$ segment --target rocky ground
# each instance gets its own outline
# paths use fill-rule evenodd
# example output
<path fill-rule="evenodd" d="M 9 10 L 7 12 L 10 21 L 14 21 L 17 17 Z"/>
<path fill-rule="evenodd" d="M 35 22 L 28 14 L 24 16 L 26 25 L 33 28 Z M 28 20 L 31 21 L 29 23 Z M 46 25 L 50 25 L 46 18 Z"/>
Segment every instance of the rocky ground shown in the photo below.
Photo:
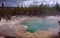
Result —
<path fill-rule="evenodd" d="M 52 35 L 52 32 L 50 31 L 41 31 L 39 30 L 34 33 L 30 33 L 25 31 L 21 32 L 15 32 L 16 36 L 19 36 L 16 38 L 59 38 L 56 36 Z M 4 38 L 5 37 L 0 37 L 0 38 Z"/>

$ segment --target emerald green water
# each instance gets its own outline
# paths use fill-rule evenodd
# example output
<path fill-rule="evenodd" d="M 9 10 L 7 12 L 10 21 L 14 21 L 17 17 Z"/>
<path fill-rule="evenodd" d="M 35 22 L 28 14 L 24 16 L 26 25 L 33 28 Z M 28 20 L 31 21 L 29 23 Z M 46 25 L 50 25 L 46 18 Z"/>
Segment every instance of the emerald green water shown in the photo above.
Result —
<path fill-rule="evenodd" d="M 28 26 L 28 30 L 26 31 L 31 32 L 35 32 L 37 30 L 48 30 L 50 28 L 56 28 L 57 27 L 57 23 L 53 22 L 55 21 L 50 21 L 46 20 L 48 21 L 44 20 L 32 20 L 22 23 L 27 26 Z"/>

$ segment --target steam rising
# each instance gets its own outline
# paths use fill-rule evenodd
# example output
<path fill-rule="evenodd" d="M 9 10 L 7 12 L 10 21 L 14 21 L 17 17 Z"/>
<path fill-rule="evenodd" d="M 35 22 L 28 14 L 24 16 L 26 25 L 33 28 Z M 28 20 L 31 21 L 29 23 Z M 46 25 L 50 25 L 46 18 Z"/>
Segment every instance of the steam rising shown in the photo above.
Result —
<path fill-rule="evenodd" d="M 23 30 L 26 31 L 28 29 L 28 26 L 26 26 L 21 24 L 23 22 L 27 20 L 30 20 L 30 19 L 42 19 L 46 21 L 47 20 L 47 21 L 50 21 L 51 23 L 56 23 L 55 27 L 57 25 L 57 28 L 49 28 L 49 30 L 54 31 L 55 32 L 55 34 L 58 33 L 59 30 L 59 25 L 58 22 L 60 20 L 60 16 L 48 16 L 44 18 L 37 18 L 37 17 L 20 17 L 20 16 L 16 17 L 16 16 L 11 17 L 11 20 L 6 20 L 7 19 L 1 18 L 1 21 L 0 21 L 0 33 L 5 33 L 3 31 L 7 32 L 8 34 L 5 34 L 5 35 L 13 36 L 13 34 L 11 29 L 16 29 L 17 31 L 22 31 Z M 7 28 L 8 27 L 8 28 Z M 10 29 L 10 30 L 9 29 Z M 7 30 L 8 30 L 8 31 Z"/>

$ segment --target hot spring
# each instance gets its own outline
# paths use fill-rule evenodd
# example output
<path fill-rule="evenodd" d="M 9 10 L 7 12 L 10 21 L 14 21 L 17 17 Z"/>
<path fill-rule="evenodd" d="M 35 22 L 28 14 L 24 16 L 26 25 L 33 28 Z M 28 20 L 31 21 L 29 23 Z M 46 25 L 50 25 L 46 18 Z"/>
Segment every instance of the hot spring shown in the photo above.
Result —
<path fill-rule="evenodd" d="M 17 29 L 18 31 L 16 32 L 20 31 L 21 33 L 22 29 L 25 31 L 27 31 L 33 33 L 38 30 L 39 30 L 43 31 L 41 30 L 46 31 L 50 31 L 48 30 L 58 33 L 59 29 L 59 26 L 58 21 L 60 20 L 60 16 L 47 16 L 43 18 L 41 17 L 27 17 L 29 16 L 25 17 L 21 17 L 17 16 L 19 17 L 12 17 L 12 19 L 7 21 L 8 20 L 2 19 L 0 22 L 0 31 L 3 30 L 4 31 L 5 30 L 5 26 L 6 26 L 6 30 L 8 30 L 7 28 L 11 29 L 11 31 L 9 29 L 8 34 L 9 33 L 13 33 L 11 32 L 12 30 L 13 28 L 14 30 Z M 12 34 L 12 35 L 13 35 L 14 34 Z"/>
<path fill-rule="evenodd" d="M 28 30 L 26 31 L 31 32 L 32 32 L 32 33 L 36 31 L 37 30 L 42 30 L 49 31 L 47 30 L 55 31 L 55 32 L 59 31 L 59 24 L 58 23 L 59 17 L 51 16 L 46 17 L 41 19 L 30 20 L 23 23 L 23 25 L 28 26 Z"/>

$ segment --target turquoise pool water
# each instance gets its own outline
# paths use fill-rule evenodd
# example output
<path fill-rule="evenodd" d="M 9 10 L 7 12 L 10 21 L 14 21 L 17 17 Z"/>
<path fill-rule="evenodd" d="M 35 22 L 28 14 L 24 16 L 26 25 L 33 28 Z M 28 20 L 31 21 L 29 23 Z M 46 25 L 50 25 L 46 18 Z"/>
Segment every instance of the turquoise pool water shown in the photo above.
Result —
<path fill-rule="evenodd" d="M 43 20 L 31 20 L 23 23 L 24 25 L 28 26 L 28 30 L 27 31 L 31 32 L 35 32 L 37 30 L 48 30 L 49 28 L 53 28 L 51 29 L 59 27 L 56 25 L 58 24 L 53 21 Z"/>

